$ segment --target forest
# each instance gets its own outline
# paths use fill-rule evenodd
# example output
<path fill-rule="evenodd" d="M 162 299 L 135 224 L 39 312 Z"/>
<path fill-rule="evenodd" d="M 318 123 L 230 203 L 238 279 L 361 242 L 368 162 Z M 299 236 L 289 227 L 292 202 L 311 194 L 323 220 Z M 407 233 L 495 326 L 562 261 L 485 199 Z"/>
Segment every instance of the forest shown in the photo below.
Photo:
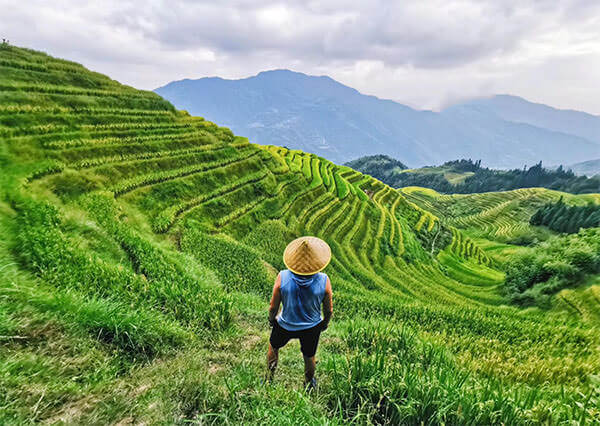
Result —
<path fill-rule="evenodd" d="M 416 169 L 408 169 L 399 161 L 384 155 L 362 157 L 345 164 L 363 173 L 370 174 L 395 188 L 414 186 L 430 188 L 445 194 L 455 193 L 464 194 L 485 192 L 502 191 L 524 188 L 540 187 L 577 194 L 592 193 L 600 192 L 600 176 L 589 178 L 585 176 L 577 176 L 570 170 L 565 170 L 562 165 L 553 170 L 544 167 L 541 162 L 523 169 L 497 170 L 481 166 L 481 160 L 463 159 L 445 162 L 442 166 L 429 166 Z"/>
<path fill-rule="evenodd" d="M 577 233 L 580 228 L 585 228 L 600 227 L 600 205 L 591 203 L 586 206 L 567 206 L 562 197 L 555 203 L 549 203 L 539 208 L 529 221 L 533 225 L 543 225 L 557 232 L 566 233 Z"/>

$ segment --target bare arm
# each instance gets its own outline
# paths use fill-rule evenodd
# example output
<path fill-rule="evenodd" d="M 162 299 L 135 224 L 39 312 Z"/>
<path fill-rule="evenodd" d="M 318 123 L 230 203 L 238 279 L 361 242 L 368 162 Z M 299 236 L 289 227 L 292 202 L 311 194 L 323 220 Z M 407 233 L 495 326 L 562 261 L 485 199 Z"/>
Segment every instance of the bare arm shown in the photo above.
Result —
<path fill-rule="evenodd" d="M 272 297 L 270 303 L 268 318 L 271 325 L 273 325 L 280 306 L 281 300 L 281 277 L 278 273 L 273 289 Z"/>
<path fill-rule="evenodd" d="M 324 317 L 322 327 L 322 331 L 327 329 L 333 313 L 332 298 L 332 288 L 331 283 L 329 277 L 327 279 L 324 298 L 323 301 L 323 315 Z"/>

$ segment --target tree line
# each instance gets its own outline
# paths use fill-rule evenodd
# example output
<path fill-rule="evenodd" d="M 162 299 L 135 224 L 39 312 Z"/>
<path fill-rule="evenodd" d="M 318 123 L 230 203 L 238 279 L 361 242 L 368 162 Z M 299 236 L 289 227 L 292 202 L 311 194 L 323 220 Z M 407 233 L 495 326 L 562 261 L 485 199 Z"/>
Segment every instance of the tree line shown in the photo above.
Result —
<path fill-rule="evenodd" d="M 392 181 L 396 173 L 401 170 L 407 169 L 407 166 L 395 159 L 386 155 L 373 155 L 371 156 L 364 156 L 347 163 L 345 165 L 363 173 L 371 176 L 391 186 L 388 181 Z"/>
<path fill-rule="evenodd" d="M 480 167 L 474 170 L 467 170 L 459 164 L 457 171 L 474 171 L 474 175 L 467 177 L 463 183 L 454 186 L 450 192 L 465 193 L 500 191 L 532 187 L 542 187 L 576 194 L 600 192 L 600 176 L 589 178 L 585 176 L 577 176 L 570 170 L 566 170 L 561 166 L 554 170 L 544 168 L 541 161 L 535 165 L 527 168 L 504 171 Z M 467 166 L 471 159 L 466 162 Z"/>
<path fill-rule="evenodd" d="M 442 166 L 428 167 L 412 170 L 402 171 L 407 168 L 399 161 L 384 155 L 362 157 L 345 165 L 372 176 L 393 187 L 398 188 L 410 186 L 419 186 L 433 189 L 441 193 L 476 193 L 511 190 L 520 188 L 541 187 L 567 192 L 575 194 L 600 192 L 600 175 L 591 178 L 576 175 L 570 170 L 566 170 L 561 166 L 554 170 L 544 168 L 541 162 L 523 169 L 499 170 L 492 169 L 481 166 L 481 160 L 463 159 L 445 162 Z M 443 175 L 448 172 L 461 173 L 470 172 L 474 174 L 467 177 L 461 183 L 453 184 Z"/>
<path fill-rule="evenodd" d="M 539 226 L 543 225 L 555 231 L 565 233 L 577 233 L 580 228 L 585 228 L 600 227 L 600 205 L 590 203 L 586 206 L 570 206 L 564 203 L 562 196 L 556 203 L 549 203 L 539 208 L 530 219 L 530 224 Z"/>

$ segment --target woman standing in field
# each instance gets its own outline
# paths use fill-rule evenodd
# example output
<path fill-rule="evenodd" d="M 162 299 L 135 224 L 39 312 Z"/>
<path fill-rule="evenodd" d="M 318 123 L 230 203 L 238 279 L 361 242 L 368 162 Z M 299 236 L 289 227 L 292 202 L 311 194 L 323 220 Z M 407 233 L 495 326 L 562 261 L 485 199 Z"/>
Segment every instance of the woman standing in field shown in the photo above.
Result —
<path fill-rule="evenodd" d="M 299 338 L 305 367 L 305 385 L 310 391 L 316 387 L 315 370 L 315 356 L 321 331 L 327 330 L 333 311 L 332 306 L 332 290 L 331 283 L 327 275 L 321 272 L 331 261 L 331 250 L 327 243 L 316 237 L 305 236 L 292 241 L 284 251 L 283 260 L 288 269 L 280 272 L 277 277 L 273 289 L 268 318 L 272 328 L 267 356 L 268 380 L 271 381 L 277 366 L 279 351 L 290 339 Z M 277 316 L 281 302 L 283 309 Z"/>

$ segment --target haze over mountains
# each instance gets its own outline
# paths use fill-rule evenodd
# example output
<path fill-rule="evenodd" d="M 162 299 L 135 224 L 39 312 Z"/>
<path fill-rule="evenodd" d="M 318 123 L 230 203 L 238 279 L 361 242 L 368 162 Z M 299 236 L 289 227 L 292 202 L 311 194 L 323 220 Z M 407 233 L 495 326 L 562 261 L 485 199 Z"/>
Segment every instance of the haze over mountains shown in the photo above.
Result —
<path fill-rule="evenodd" d="M 595 160 L 591 160 L 579 163 L 574 164 L 567 167 L 567 168 L 572 170 L 575 174 L 580 175 L 585 175 L 589 177 L 597 175 L 600 175 L 600 159 Z"/>
<path fill-rule="evenodd" d="M 530 102 L 517 96 L 497 95 L 493 97 L 475 99 L 448 109 L 454 109 L 464 107 L 475 109 L 483 113 L 493 114 L 505 120 L 520 123 L 524 123 L 555 131 L 578 136 L 600 144 L 600 117 L 580 111 L 570 110 L 561 110 L 542 104 Z"/>
<path fill-rule="evenodd" d="M 178 107 L 229 127 L 237 134 L 246 136 L 256 143 L 277 145 L 312 152 L 339 163 L 370 154 L 386 154 L 397 158 L 411 167 L 436 164 L 459 158 L 481 159 L 486 166 L 502 168 L 521 167 L 543 161 L 546 165 L 571 164 L 600 158 L 600 117 L 576 111 L 566 111 L 532 103 L 517 97 L 504 95 L 461 103 L 439 112 L 417 110 L 393 101 L 365 95 L 326 76 L 317 77 L 287 70 L 264 71 L 255 76 L 237 80 L 227 80 L 216 77 L 176 81 L 154 90 Z"/>

